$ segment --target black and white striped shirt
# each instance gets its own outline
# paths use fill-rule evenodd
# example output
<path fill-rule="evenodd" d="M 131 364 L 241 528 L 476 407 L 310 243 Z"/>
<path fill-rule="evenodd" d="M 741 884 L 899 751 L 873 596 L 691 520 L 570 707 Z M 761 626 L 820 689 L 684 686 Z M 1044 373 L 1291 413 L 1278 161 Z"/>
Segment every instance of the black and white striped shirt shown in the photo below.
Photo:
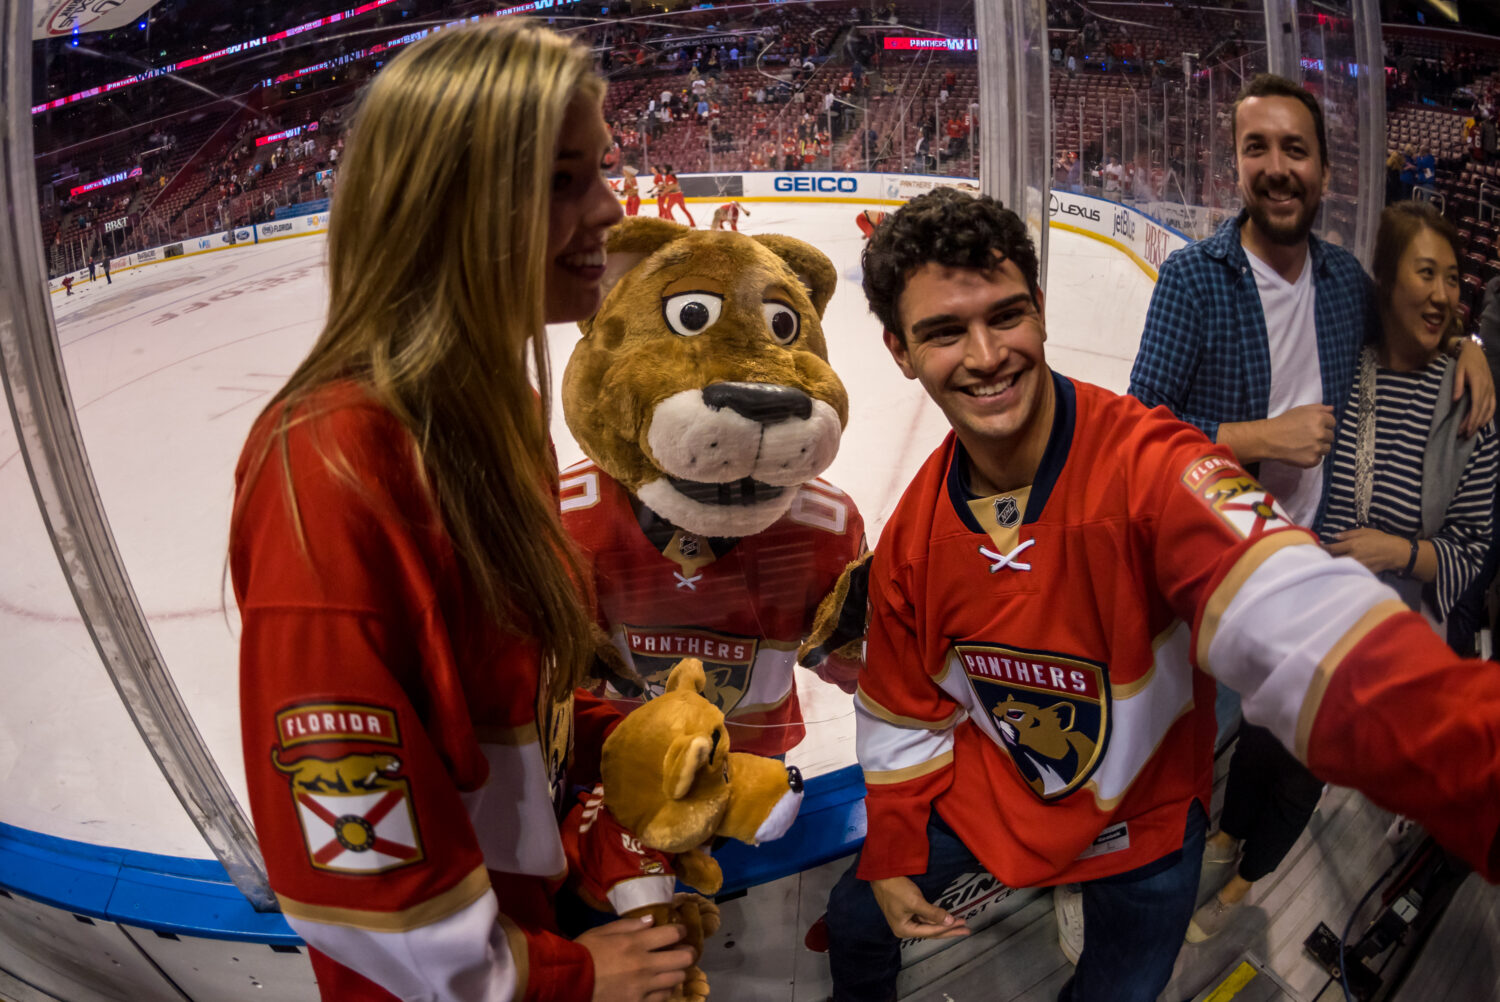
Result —
<path fill-rule="evenodd" d="M 1454 360 L 1442 355 L 1417 373 L 1376 369 L 1376 413 L 1373 481 L 1368 526 L 1409 540 L 1420 535 L 1423 457 L 1444 372 Z M 1446 619 L 1458 597 L 1480 572 L 1493 533 L 1493 506 L 1499 448 L 1493 422 L 1481 429 L 1438 534 L 1430 539 L 1437 553 L 1438 573 L 1434 583 L 1437 615 Z M 1337 430 L 1336 443 L 1327 468 L 1330 480 L 1327 506 L 1320 532 L 1325 543 L 1332 542 L 1335 534 L 1358 526 L 1355 516 L 1355 459 L 1359 403 L 1358 378 Z"/>

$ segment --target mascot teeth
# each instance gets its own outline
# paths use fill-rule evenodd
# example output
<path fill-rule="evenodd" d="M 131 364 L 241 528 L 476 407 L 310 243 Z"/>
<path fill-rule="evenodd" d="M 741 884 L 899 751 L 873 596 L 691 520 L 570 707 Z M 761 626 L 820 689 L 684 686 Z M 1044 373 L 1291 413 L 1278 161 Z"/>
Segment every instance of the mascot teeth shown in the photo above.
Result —
<path fill-rule="evenodd" d="M 731 506 L 736 505 L 752 505 L 773 501 L 783 493 L 785 488 L 761 483 L 749 477 L 728 483 L 704 483 L 668 478 L 671 486 L 690 500 L 703 504 Z"/>

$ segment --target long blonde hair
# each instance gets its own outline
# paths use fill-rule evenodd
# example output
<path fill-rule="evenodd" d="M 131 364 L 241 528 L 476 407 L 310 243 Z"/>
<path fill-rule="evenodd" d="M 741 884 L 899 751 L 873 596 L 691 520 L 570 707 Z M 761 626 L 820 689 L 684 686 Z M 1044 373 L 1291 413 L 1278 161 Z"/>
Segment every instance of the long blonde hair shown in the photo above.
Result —
<path fill-rule="evenodd" d="M 361 100 L 347 139 L 328 235 L 329 311 L 316 345 L 265 410 L 280 414 L 266 451 L 278 445 L 295 512 L 285 436 L 294 424 L 316 416 L 297 406 L 330 382 L 353 380 L 408 428 L 420 470 L 463 567 L 492 617 L 506 630 L 531 633 L 557 666 L 549 673 L 551 693 L 559 699 L 584 677 L 592 648 L 589 617 L 579 596 L 580 563 L 562 528 L 555 499 L 557 472 L 548 437 L 549 379 L 544 306 L 549 203 L 555 147 L 567 107 L 576 94 L 602 100 L 603 89 L 588 52 L 541 27 L 515 17 L 437 32 L 396 57 L 374 78 Z M 343 458 L 324 455 L 332 470 L 351 480 Z M 536 374 L 536 391 L 528 376 L 528 359 Z"/>

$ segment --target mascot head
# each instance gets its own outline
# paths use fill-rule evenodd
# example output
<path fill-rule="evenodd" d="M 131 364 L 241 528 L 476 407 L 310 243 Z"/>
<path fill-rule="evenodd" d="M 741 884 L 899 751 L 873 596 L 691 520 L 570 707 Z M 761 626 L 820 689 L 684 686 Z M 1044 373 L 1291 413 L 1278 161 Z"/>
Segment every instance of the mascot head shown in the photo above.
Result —
<path fill-rule="evenodd" d="M 833 461 L 848 412 L 846 391 L 828 363 L 821 318 L 838 278 L 831 261 L 814 247 L 791 237 L 696 230 L 661 219 L 629 217 L 610 235 L 604 301 L 596 317 L 579 325 L 584 335 L 569 360 L 562 384 L 566 423 L 589 458 L 659 516 L 683 530 L 705 536 L 738 537 L 761 532 L 787 511 L 800 484 L 820 474 Z"/>

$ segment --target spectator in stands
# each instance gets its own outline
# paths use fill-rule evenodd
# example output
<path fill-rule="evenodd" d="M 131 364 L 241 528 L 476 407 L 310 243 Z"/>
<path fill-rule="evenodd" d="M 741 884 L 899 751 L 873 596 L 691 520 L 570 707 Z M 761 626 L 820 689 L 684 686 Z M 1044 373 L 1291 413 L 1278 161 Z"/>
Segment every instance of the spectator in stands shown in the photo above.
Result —
<path fill-rule="evenodd" d="M 329 310 L 318 342 L 255 423 L 238 469 L 228 562 L 241 615 L 241 714 L 250 800 L 269 876 L 287 920 L 308 945 L 322 998 L 331 1002 L 390 997 L 515 999 L 524 989 L 578 1002 L 604 997 L 635 1002 L 681 982 L 694 953 L 677 946 L 682 930 L 623 920 L 565 940 L 553 915 L 551 876 L 566 868 L 549 789 L 566 788 L 569 768 L 591 784 L 608 711 L 576 689 L 591 658 L 591 619 L 574 583 L 584 576 L 559 524 L 556 463 L 548 441 L 545 323 L 582 320 L 602 297 L 594 259 L 621 210 L 597 166 L 609 142 L 589 53 L 525 18 L 507 18 L 437 32 L 401 51 L 372 81 L 353 127 L 328 241 Z M 347 740 L 292 744 L 277 724 L 312 703 L 333 704 L 376 722 L 400 771 L 388 802 L 410 822 L 391 831 L 372 816 L 362 837 L 397 839 L 402 866 L 365 869 L 357 879 L 321 868 L 324 836 L 303 835 L 299 803 L 318 801 L 322 787 L 298 784 L 278 762 L 349 754 Z M 573 758 L 555 742 L 557 734 L 572 734 Z"/>

